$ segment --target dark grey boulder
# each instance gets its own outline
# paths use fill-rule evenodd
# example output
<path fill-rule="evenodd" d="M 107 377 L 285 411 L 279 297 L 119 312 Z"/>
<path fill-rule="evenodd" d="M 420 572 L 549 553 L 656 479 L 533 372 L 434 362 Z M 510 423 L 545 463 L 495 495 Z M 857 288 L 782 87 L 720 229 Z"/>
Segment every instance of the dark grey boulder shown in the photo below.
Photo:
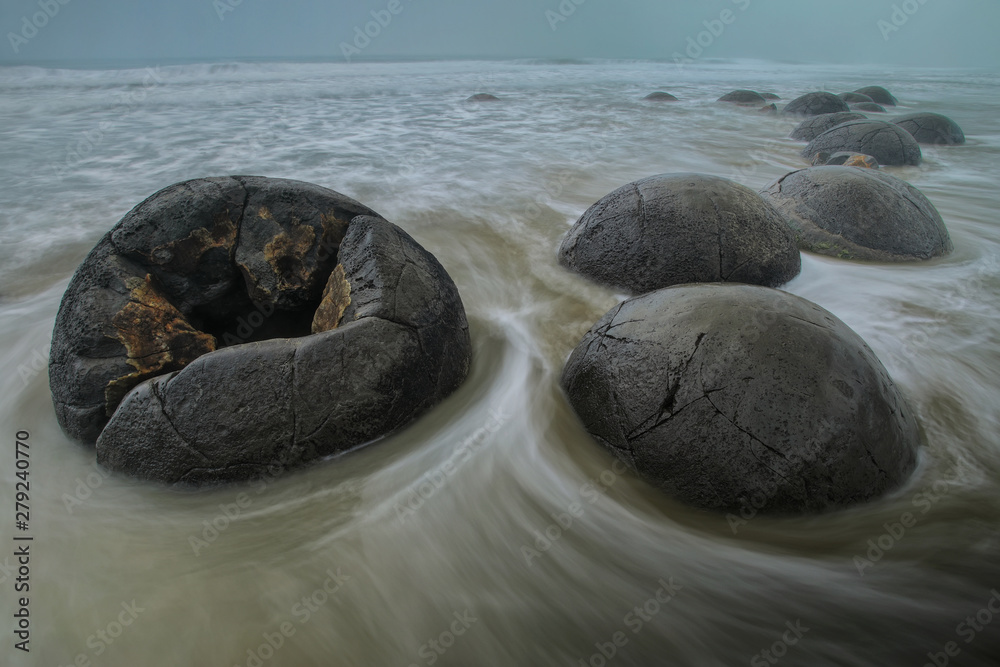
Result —
<path fill-rule="evenodd" d="M 479 93 L 472 96 L 466 99 L 466 102 L 495 102 L 502 101 L 497 96 L 490 94 L 483 93 Z"/>
<path fill-rule="evenodd" d="M 777 115 L 778 111 L 776 104 L 773 103 L 762 107 L 759 110 L 760 113 L 766 115 Z"/>
<path fill-rule="evenodd" d="M 879 86 L 869 86 L 853 91 L 855 92 L 870 97 L 873 102 L 886 106 L 898 106 L 898 101 L 886 88 Z"/>
<path fill-rule="evenodd" d="M 887 110 L 879 104 L 872 102 L 860 102 L 862 103 L 851 104 L 850 108 L 855 111 L 878 113 L 887 113 Z"/>
<path fill-rule="evenodd" d="M 195 180 L 171 186 L 140 204 L 103 238 L 79 268 L 65 294 L 55 323 L 50 364 L 50 384 L 59 424 L 73 438 L 97 445 L 99 462 L 111 469 L 145 479 L 196 484 L 244 479 L 263 474 L 272 463 L 286 469 L 366 443 L 406 424 L 455 389 L 468 371 L 470 348 L 464 311 L 454 284 L 433 257 L 403 232 L 354 200 L 319 186 L 280 179 L 234 177 Z"/>
<path fill-rule="evenodd" d="M 665 92 L 659 91 L 647 95 L 644 99 L 648 101 L 665 102 L 673 102 L 678 101 L 678 98 L 671 94 Z"/>
<path fill-rule="evenodd" d="M 765 104 L 765 98 L 755 91 L 747 90 L 735 90 L 719 98 L 718 101 L 721 102 L 750 106 L 759 106 Z"/>
<path fill-rule="evenodd" d="M 886 262 L 925 260 L 947 254 L 954 247 L 942 218 L 931 202 L 916 188 L 904 181 L 879 171 L 841 166 L 823 166 L 792 172 L 771 184 L 761 193 L 787 217 L 803 250 L 846 259 Z"/>
<path fill-rule="evenodd" d="M 762 97 L 766 100 L 772 100 L 776 101 L 781 100 L 781 97 L 773 93 L 767 92 L 763 93 L 760 93 L 761 97 Z"/>
<path fill-rule="evenodd" d="M 823 152 L 835 153 L 843 151 L 861 153 L 875 157 L 880 164 L 889 166 L 918 165 L 922 158 L 920 147 L 911 135 L 900 127 L 884 121 L 865 120 L 842 123 L 816 137 L 802 152 L 802 156 L 810 160 L 818 153 Z"/>
<path fill-rule="evenodd" d="M 871 156 L 858 153 L 844 152 L 833 153 L 833 154 L 822 152 L 813 157 L 812 166 L 850 166 L 874 169 L 880 168 L 877 160 Z"/>
<path fill-rule="evenodd" d="M 736 511 L 753 507 L 771 515 L 816 512 L 868 501 L 901 486 L 915 467 L 919 433 L 915 417 L 879 360 L 861 338 L 836 317 L 811 302 L 778 290 L 745 285 L 689 285 L 663 289 L 623 302 L 596 324 L 572 353 L 561 379 L 567 398 L 594 439 L 656 486 L 684 503 L 709 510 Z"/>
<path fill-rule="evenodd" d="M 663 174 L 631 183 L 607 195 L 591 207 L 571 229 L 563 240 L 559 252 L 559 261 L 565 266 L 601 284 L 631 293 L 643 293 L 669 285 L 698 282 L 738 282 L 776 286 L 793 279 L 800 272 L 800 256 L 793 237 L 784 218 L 754 191 L 726 179 L 698 174 Z"/>
<path fill-rule="evenodd" d="M 837 95 L 842 99 L 849 104 L 868 102 L 875 102 L 872 98 L 867 95 L 853 92 L 846 92 Z"/>
<path fill-rule="evenodd" d="M 964 144 L 966 140 L 964 133 L 960 126 L 948 117 L 940 114 L 925 112 L 908 114 L 895 118 L 890 121 L 910 133 L 918 143 L 937 145 L 957 145 Z"/>
<path fill-rule="evenodd" d="M 846 112 L 850 111 L 848 104 L 834 94 L 826 92 L 812 92 L 799 97 L 792 101 L 784 108 L 783 113 L 787 115 L 805 115 L 812 116 L 831 113 Z"/>
<path fill-rule="evenodd" d="M 791 134 L 791 138 L 802 141 L 811 141 L 821 134 L 834 127 L 846 122 L 858 120 L 868 120 L 864 114 L 853 112 L 838 112 L 840 113 L 822 114 L 805 119 Z"/>

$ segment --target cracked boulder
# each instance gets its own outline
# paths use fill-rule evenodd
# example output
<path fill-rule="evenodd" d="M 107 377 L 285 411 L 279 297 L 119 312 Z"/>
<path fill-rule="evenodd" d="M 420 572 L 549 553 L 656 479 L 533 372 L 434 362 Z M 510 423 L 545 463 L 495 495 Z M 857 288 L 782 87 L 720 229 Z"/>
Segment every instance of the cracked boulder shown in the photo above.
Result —
<path fill-rule="evenodd" d="M 781 291 L 748 285 L 691 285 L 668 288 L 631 299 L 615 307 L 588 332 L 570 357 L 560 381 L 572 406 L 594 439 L 648 480 L 681 502 L 703 509 L 731 512 L 752 507 L 771 514 L 818 512 L 868 501 L 899 487 L 914 469 L 919 433 L 915 417 L 879 360 L 861 338 L 833 315 L 813 303 Z"/>
<path fill-rule="evenodd" d="M 884 106 L 897 106 L 898 101 L 886 88 L 879 86 L 867 86 L 859 89 L 853 92 L 869 97 L 874 102 Z"/>
<path fill-rule="evenodd" d="M 899 262 L 925 260 L 951 253 L 953 246 L 942 218 L 934 206 L 917 188 L 902 180 L 883 172 L 846 166 L 821 166 L 792 172 L 770 184 L 762 194 L 786 216 L 803 250 L 845 259 L 884 262 Z"/>
<path fill-rule="evenodd" d="M 601 284 L 633 294 L 644 293 L 670 285 L 699 282 L 737 282 L 777 286 L 794 278 L 801 270 L 799 250 L 783 216 L 752 190 L 723 178 L 697 174 L 663 174 L 630 183 L 604 197 L 590 208 L 570 230 L 561 243 L 559 258 L 563 265 Z"/>
<path fill-rule="evenodd" d="M 960 145 L 966 142 L 964 132 L 958 124 L 946 116 L 940 114 L 925 112 L 908 114 L 892 119 L 892 123 L 897 125 L 911 134 L 918 143 L 937 145 Z"/>
<path fill-rule="evenodd" d="M 855 111 L 877 113 L 887 113 L 886 109 L 882 106 L 873 102 L 861 102 L 861 103 L 850 104 L 850 108 Z"/>
<path fill-rule="evenodd" d="M 892 166 L 919 165 L 922 158 L 921 150 L 915 139 L 907 132 L 898 126 L 888 122 L 871 120 L 859 120 L 839 124 L 816 137 L 800 154 L 810 160 L 818 153 L 823 152 L 835 153 L 845 151 L 873 156 L 881 165 Z"/>
<path fill-rule="evenodd" d="M 827 92 L 812 92 L 799 97 L 789 103 L 782 112 L 786 115 L 806 115 L 811 116 L 850 111 L 848 104 L 838 96 Z"/>
<path fill-rule="evenodd" d="M 753 106 L 758 107 L 766 104 L 766 98 L 755 91 L 740 89 L 731 92 L 724 95 L 717 100 L 719 102 L 730 103 L 745 106 Z"/>
<path fill-rule="evenodd" d="M 437 261 L 404 232 L 359 203 L 336 192 L 307 183 L 257 177 L 204 178 L 171 186 L 136 207 L 99 242 L 77 271 L 65 293 L 56 321 L 50 357 L 50 384 L 58 422 L 70 437 L 97 445 L 98 461 L 112 470 L 160 482 L 198 484 L 248 479 L 291 468 L 368 443 L 406 425 L 457 388 L 469 370 L 470 346 L 464 310 L 453 282 Z"/>
<path fill-rule="evenodd" d="M 791 134 L 790 137 L 800 141 L 811 141 L 828 130 L 843 123 L 860 120 L 868 120 L 864 114 L 853 112 L 840 112 L 838 113 L 822 114 L 805 119 Z"/>

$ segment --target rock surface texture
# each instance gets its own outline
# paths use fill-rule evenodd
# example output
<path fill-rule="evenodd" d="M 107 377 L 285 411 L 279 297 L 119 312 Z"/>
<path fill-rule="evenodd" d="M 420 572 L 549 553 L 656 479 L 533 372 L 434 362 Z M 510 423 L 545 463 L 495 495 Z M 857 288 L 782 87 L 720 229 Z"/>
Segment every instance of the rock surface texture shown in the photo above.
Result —
<path fill-rule="evenodd" d="M 831 113 L 850 112 L 850 107 L 846 102 L 836 95 L 826 92 L 812 92 L 799 97 L 792 101 L 784 108 L 783 113 L 787 115 L 805 115 L 812 116 Z"/>
<path fill-rule="evenodd" d="M 801 258 L 786 220 L 754 191 L 726 179 L 698 174 L 663 174 L 631 183 L 607 195 L 591 207 L 571 229 L 562 242 L 559 253 L 560 263 L 600 283 L 635 295 L 670 285 L 697 282 L 737 282 L 776 286 L 791 280 L 799 273 Z"/>
<path fill-rule="evenodd" d="M 699 508 L 726 511 L 754 508 L 773 514 L 816 512 L 867 501 L 898 487 L 914 469 L 919 435 L 915 418 L 881 363 L 860 337 L 830 313 L 810 302 L 781 291 L 746 285 L 690 285 L 664 289 L 628 300 L 611 310 L 584 338 L 572 354 L 562 376 L 562 386 L 589 434 L 616 456 L 676 499 Z"/>
<path fill-rule="evenodd" d="M 921 149 L 916 141 L 908 132 L 896 125 L 882 121 L 865 120 L 842 123 L 814 138 L 802 152 L 802 156 L 811 161 L 816 154 L 823 152 L 835 153 L 840 152 L 854 152 L 873 156 L 881 165 L 892 166 L 919 165 L 922 159 Z"/>
<path fill-rule="evenodd" d="M 768 186 L 762 194 L 787 217 L 803 250 L 846 259 L 888 262 L 925 260 L 947 254 L 954 247 L 942 218 L 931 202 L 918 190 L 907 182 L 882 172 L 845 166 L 821 166 L 790 173 Z"/>
<path fill-rule="evenodd" d="M 938 114 L 925 112 L 908 114 L 892 119 L 891 121 L 911 134 L 918 143 L 936 145 L 960 145 L 966 142 L 965 134 L 959 125 L 946 116 Z"/>
<path fill-rule="evenodd" d="M 823 114 L 811 117 L 803 121 L 790 135 L 793 139 L 810 142 L 818 136 L 838 125 L 852 121 L 867 120 L 866 115 L 855 112 L 837 112 L 839 113 Z"/>
<path fill-rule="evenodd" d="M 196 484 L 261 477 L 275 466 L 285 470 L 365 444 L 407 424 L 458 387 L 468 371 L 471 353 L 466 318 L 456 287 L 439 263 L 408 235 L 361 204 L 331 190 L 301 182 L 255 177 L 204 178 L 171 186 L 141 203 L 103 238 L 79 268 L 63 298 L 54 330 L 50 366 L 50 384 L 59 423 L 71 437 L 97 445 L 98 461 L 113 470 L 150 480 Z"/>

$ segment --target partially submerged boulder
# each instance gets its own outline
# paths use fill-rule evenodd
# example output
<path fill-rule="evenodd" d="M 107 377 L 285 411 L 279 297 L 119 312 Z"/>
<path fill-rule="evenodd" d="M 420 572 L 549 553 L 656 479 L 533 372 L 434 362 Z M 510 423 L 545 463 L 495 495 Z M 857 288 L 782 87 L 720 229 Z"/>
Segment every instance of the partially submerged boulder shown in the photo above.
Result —
<path fill-rule="evenodd" d="M 853 92 L 870 97 L 873 102 L 886 106 L 898 106 L 898 101 L 886 88 L 879 86 L 867 86 L 859 89 Z"/>
<path fill-rule="evenodd" d="M 870 347 L 840 320 L 815 304 L 782 291 L 747 285 L 685 285 L 652 292 L 617 305 L 586 334 L 568 361 L 560 381 L 571 404 L 594 439 L 652 483 L 683 503 L 710 510 L 737 511 L 751 506 L 771 515 L 816 512 L 865 502 L 899 487 L 914 470 L 919 434 L 915 416 Z"/>
<path fill-rule="evenodd" d="M 817 153 L 824 152 L 834 153 L 844 151 L 866 154 L 875 157 L 880 164 L 892 166 L 919 165 L 922 158 L 920 147 L 910 134 L 898 126 L 884 121 L 865 120 L 846 122 L 838 125 L 818 136 L 801 152 L 802 156 L 811 160 Z"/>
<path fill-rule="evenodd" d="M 958 124 L 946 116 L 939 114 L 927 112 L 905 114 L 890 121 L 902 128 L 912 135 L 918 143 L 936 145 L 960 145 L 965 143 L 966 139 L 963 131 Z"/>
<path fill-rule="evenodd" d="M 822 166 L 792 172 L 770 184 L 762 194 L 787 217 L 803 250 L 845 259 L 890 262 L 926 260 L 946 254 L 954 248 L 939 212 L 917 188 L 902 180 L 878 171 L 840 166 Z"/>
<path fill-rule="evenodd" d="M 485 93 L 478 93 L 466 99 L 466 102 L 476 103 L 477 102 L 497 102 L 501 101 L 500 98 L 494 95 Z"/>
<path fill-rule="evenodd" d="M 763 92 L 765 93 L 760 93 L 761 97 L 762 97 L 766 100 L 771 100 L 776 101 L 781 100 L 781 97 L 776 94 L 768 92 Z"/>
<path fill-rule="evenodd" d="M 678 101 L 678 97 L 666 92 L 658 91 L 647 95 L 644 99 L 648 101 L 663 102 L 674 102 Z"/>
<path fill-rule="evenodd" d="M 846 92 L 838 94 L 840 98 L 849 104 L 852 104 L 866 102 L 875 102 L 872 98 L 867 95 L 853 92 Z"/>
<path fill-rule="evenodd" d="M 778 111 L 776 104 L 773 103 L 768 105 L 764 106 L 759 109 L 759 112 L 764 115 L 777 115 Z"/>
<path fill-rule="evenodd" d="M 718 101 L 722 102 L 748 106 L 761 106 L 766 102 L 765 98 L 755 91 L 741 89 L 733 91 L 719 98 Z"/>
<path fill-rule="evenodd" d="M 141 203 L 104 237 L 79 268 L 63 298 L 53 336 L 49 378 L 58 420 L 69 436 L 97 446 L 99 463 L 142 479 L 196 484 L 247 479 L 266 474 L 269 467 L 291 468 L 362 445 L 405 425 L 448 395 L 464 381 L 471 355 L 465 314 L 456 287 L 435 259 L 401 230 L 352 199 L 313 184 L 259 177 L 203 178 L 171 186 Z"/>
<path fill-rule="evenodd" d="M 872 102 L 860 102 L 862 103 L 851 104 L 850 108 L 855 111 L 878 113 L 887 113 L 887 110 L 879 104 Z"/>
<path fill-rule="evenodd" d="M 831 113 L 846 112 L 850 111 L 848 104 L 836 95 L 826 92 L 812 92 L 795 99 L 784 108 L 783 113 L 787 115 L 805 115 L 812 116 Z"/>
<path fill-rule="evenodd" d="M 791 138 L 802 141 L 811 141 L 828 130 L 846 122 L 858 120 L 868 120 L 864 114 L 849 111 L 826 114 L 822 114 L 805 119 L 791 134 Z"/>
<path fill-rule="evenodd" d="M 663 174 L 631 183 L 607 195 L 587 210 L 562 241 L 558 256 L 563 265 L 601 284 L 631 293 L 643 293 L 669 285 L 698 282 L 738 282 L 776 286 L 793 279 L 800 271 L 800 256 L 793 237 L 783 217 L 754 191 L 723 178 L 697 174 Z"/>

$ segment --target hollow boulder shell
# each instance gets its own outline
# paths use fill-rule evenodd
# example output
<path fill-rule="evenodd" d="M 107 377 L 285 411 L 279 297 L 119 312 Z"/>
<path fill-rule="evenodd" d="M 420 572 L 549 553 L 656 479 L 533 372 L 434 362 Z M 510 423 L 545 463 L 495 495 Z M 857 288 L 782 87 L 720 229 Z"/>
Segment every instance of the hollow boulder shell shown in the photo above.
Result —
<path fill-rule="evenodd" d="M 400 428 L 457 388 L 467 374 L 471 353 L 466 319 L 456 287 L 439 263 L 407 234 L 354 200 L 313 184 L 257 177 L 198 179 L 168 187 L 136 207 L 91 252 L 70 283 L 57 316 L 50 365 L 50 384 L 59 422 L 70 437 L 97 444 L 98 461 L 110 469 L 146 479 L 195 484 L 249 479 L 353 448 Z"/>
<path fill-rule="evenodd" d="M 630 183 L 604 197 L 584 213 L 562 241 L 558 256 L 563 265 L 601 284 L 634 294 L 646 292 L 670 285 L 695 282 L 739 282 L 776 286 L 791 280 L 800 272 L 801 259 L 793 237 L 783 216 L 752 190 L 724 178 L 698 174 L 662 174 Z"/>
<path fill-rule="evenodd" d="M 683 503 L 710 510 L 733 511 L 755 508 L 768 514 L 793 514 L 822 511 L 868 501 L 902 485 L 915 466 L 919 434 L 915 417 L 881 363 L 860 337 L 829 312 L 812 303 L 782 291 L 747 285 L 687 285 L 663 289 L 625 301 L 613 309 L 589 331 L 571 355 L 560 380 L 571 404 L 594 439 L 652 483 Z"/>
<path fill-rule="evenodd" d="M 775 181 L 762 191 L 763 195 L 786 216 L 803 250 L 846 259 L 889 262 L 926 260 L 949 253 L 953 246 L 944 222 L 933 204 L 913 185 L 883 172 L 846 166 L 819 166 L 790 173 Z"/>

